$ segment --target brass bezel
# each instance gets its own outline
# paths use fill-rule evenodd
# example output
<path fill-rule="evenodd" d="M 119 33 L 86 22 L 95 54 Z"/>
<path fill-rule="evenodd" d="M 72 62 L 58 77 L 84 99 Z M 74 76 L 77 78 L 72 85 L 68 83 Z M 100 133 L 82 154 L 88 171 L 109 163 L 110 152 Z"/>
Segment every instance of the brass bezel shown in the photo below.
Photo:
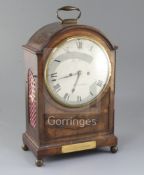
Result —
<path fill-rule="evenodd" d="M 110 54 L 108 54 L 108 50 L 98 41 L 97 41 L 91 37 L 89 36 L 81 35 L 77 35 L 75 36 L 69 37 L 65 39 L 64 39 L 52 49 L 51 53 L 48 55 L 45 66 L 44 71 L 44 80 L 46 87 L 47 90 L 50 95 L 54 100 L 56 102 L 65 107 L 74 108 L 78 108 L 86 106 L 90 104 L 96 100 L 105 90 L 108 84 L 111 77 L 112 70 L 111 67 Z M 74 104 L 76 105 L 71 104 L 67 104 L 63 102 L 57 98 L 56 97 L 54 94 L 55 94 L 51 89 L 47 80 L 48 74 L 48 66 L 53 54 L 57 48 L 55 47 L 58 47 L 62 45 L 66 42 L 70 40 L 76 39 L 74 38 L 87 39 L 91 41 L 96 43 L 96 44 L 100 46 L 107 56 L 107 57 L 109 64 L 109 74 L 106 82 L 104 86 L 98 95 L 88 102 L 87 103 L 79 104 Z"/>

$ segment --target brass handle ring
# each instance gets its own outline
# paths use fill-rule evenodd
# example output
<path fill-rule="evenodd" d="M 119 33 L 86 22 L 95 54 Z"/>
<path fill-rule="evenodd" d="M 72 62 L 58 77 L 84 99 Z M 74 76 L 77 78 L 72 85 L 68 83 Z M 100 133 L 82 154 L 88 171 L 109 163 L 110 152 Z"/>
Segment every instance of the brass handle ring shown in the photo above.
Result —
<path fill-rule="evenodd" d="M 79 8 L 71 6 L 66 6 L 59 8 L 57 11 L 57 17 L 61 22 L 62 20 L 62 23 L 67 20 L 70 20 L 73 21 L 71 20 L 76 21 L 81 17 L 81 12 Z M 60 11 L 78 11 L 79 13 L 76 19 L 62 19 L 59 14 Z"/>

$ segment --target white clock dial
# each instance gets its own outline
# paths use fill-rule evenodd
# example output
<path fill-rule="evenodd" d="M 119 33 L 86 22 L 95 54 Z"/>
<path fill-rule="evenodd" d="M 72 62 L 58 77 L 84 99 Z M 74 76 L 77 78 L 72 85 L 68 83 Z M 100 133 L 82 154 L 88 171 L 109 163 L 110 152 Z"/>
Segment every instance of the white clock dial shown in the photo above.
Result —
<path fill-rule="evenodd" d="M 63 104 L 68 106 L 75 107 L 90 103 L 92 101 L 99 95 L 107 84 L 111 73 L 111 66 L 108 55 L 102 46 L 93 40 L 85 37 L 76 37 L 74 38 L 70 38 L 64 41 L 55 48 L 54 48 L 47 61 L 45 71 L 45 81 L 49 92 L 55 100 Z"/>

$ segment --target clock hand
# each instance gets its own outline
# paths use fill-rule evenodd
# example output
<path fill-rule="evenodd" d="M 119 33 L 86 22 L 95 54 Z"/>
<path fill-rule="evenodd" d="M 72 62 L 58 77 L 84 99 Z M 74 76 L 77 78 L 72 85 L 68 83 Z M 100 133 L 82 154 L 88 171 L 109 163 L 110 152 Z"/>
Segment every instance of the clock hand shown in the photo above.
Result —
<path fill-rule="evenodd" d="M 77 74 L 77 78 L 74 84 L 72 91 L 73 94 L 74 92 L 76 87 L 81 74 L 81 71 L 78 71 Z"/>
<path fill-rule="evenodd" d="M 77 71 L 76 73 L 70 73 L 69 75 L 59 78 L 58 80 L 67 78 L 77 75 Z"/>

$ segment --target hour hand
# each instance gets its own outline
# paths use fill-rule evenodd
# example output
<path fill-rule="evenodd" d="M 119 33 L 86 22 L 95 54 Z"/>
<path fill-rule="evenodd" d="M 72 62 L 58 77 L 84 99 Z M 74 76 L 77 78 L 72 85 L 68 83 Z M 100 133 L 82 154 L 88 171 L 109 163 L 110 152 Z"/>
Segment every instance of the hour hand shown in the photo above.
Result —
<path fill-rule="evenodd" d="M 77 73 L 69 73 L 69 74 L 58 79 L 58 80 L 67 78 L 71 77 L 75 75 L 77 75 Z"/>

